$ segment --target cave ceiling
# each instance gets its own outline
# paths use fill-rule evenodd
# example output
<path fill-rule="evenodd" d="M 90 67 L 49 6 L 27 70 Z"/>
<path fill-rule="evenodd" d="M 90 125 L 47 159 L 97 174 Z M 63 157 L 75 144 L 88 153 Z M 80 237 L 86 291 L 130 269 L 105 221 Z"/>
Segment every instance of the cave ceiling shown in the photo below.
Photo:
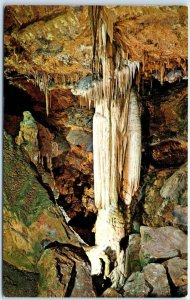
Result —
<path fill-rule="evenodd" d="M 87 6 L 28 6 L 21 5 L 17 6 L 6 6 L 4 18 L 4 67 L 5 77 L 13 84 L 25 90 L 29 89 L 30 85 L 35 85 L 38 75 L 42 76 L 52 83 L 51 89 L 64 88 L 69 87 L 75 82 L 81 78 L 91 74 L 91 67 L 93 42 L 89 16 Z M 177 68 L 181 69 L 184 76 L 186 76 L 187 68 L 187 48 L 188 43 L 187 36 L 187 7 L 183 6 L 106 6 L 106 11 L 107 17 L 113 21 L 113 41 L 120 45 L 131 61 L 140 61 L 142 77 L 150 78 L 153 73 L 164 69 L 166 73 Z"/>

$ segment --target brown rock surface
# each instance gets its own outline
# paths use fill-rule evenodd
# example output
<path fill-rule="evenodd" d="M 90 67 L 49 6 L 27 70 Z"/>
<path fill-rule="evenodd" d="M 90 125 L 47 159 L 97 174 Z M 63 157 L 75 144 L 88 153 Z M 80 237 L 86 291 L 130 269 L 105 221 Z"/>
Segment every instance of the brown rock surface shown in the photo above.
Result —
<path fill-rule="evenodd" d="M 184 138 L 187 140 L 187 103 L 188 95 L 187 86 L 184 82 L 182 83 L 176 83 L 176 85 L 172 85 L 165 89 L 160 88 L 156 89 L 156 85 L 152 88 L 151 95 L 146 95 L 146 107 L 148 111 L 149 121 L 149 132 L 152 137 L 151 143 L 155 144 L 163 140 L 171 139 L 175 137 Z"/>
<path fill-rule="evenodd" d="M 183 230 L 187 231 L 187 164 L 185 163 L 177 169 L 166 169 L 152 172 L 146 175 L 144 179 L 145 186 L 144 195 L 144 204 L 143 223 L 150 226 L 171 225 L 171 224 Z"/>
<path fill-rule="evenodd" d="M 110 298 L 118 298 L 122 297 L 122 295 L 112 288 L 107 288 L 109 289 L 106 289 L 100 297 L 107 298 L 105 297 Z"/>
<path fill-rule="evenodd" d="M 166 297 L 170 296 L 170 289 L 167 277 L 165 268 L 161 265 L 159 264 L 151 263 L 146 266 L 143 268 L 144 276 L 145 280 L 152 286 L 152 290 L 150 294 L 150 296 L 155 297 Z"/>
<path fill-rule="evenodd" d="M 58 82 L 64 84 L 64 80 L 68 81 L 68 76 L 73 80 L 75 80 L 77 69 L 77 76 L 81 77 L 86 75 L 91 71 L 90 69 L 92 50 L 92 44 L 89 18 L 88 13 L 88 7 L 84 6 L 77 7 L 63 6 L 52 6 L 50 9 L 45 6 L 7 6 L 5 12 L 5 36 L 4 41 L 9 55 L 5 59 L 6 74 L 13 70 L 20 74 L 29 74 L 34 76 L 35 72 L 43 72 L 49 74 L 50 80 L 53 76 Z M 135 7 L 127 6 L 107 6 L 105 9 L 107 14 L 110 15 L 114 23 L 114 39 L 122 44 L 124 51 L 128 52 L 132 60 L 137 60 L 142 62 L 145 74 L 151 71 L 158 70 L 162 71 L 163 67 L 172 69 L 180 64 L 186 72 L 187 46 L 187 8 L 175 6 L 139 6 Z"/>
<path fill-rule="evenodd" d="M 185 206 L 187 205 L 187 163 L 186 163 L 180 167 L 174 174 L 165 181 L 161 189 L 160 190 L 160 195 L 163 197 L 161 198 L 166 198 L 172 201 Z"/>
<path fill-rule="evenodd" d="M 165 264 L 168 270 L 168 272 L 172 280 L 172 281 L 176 287 L 180 286 L 184 286 L 187 285 L 187 260 L 179 258 L 180 257 L 175 257 L 165 262 Z"/>
<path fill-rule="evenodd" d="M 158 143 L 152 144 L 151 147 L 152 158 L 154 162 L 158 165 L 167 167 L 172 166 L 178 166 L 185 162 L 187 158 L 187 141 L 181 141 L 178 139 L 170 139 L 168 140 L 162 141 Z"/>
<path fill-rule="evenodd" d="M 92 134 L 87 133 L 87 132 L 76 130 L 71 130 L 67 136 L 67 141 L 72 145 L 80 145 L 83 149 L 87 150 L 90 145 L 91 143 L 92 145 Z"/>
<path fill-rule="evenodd" d="M 39 296 L 44 297 L 95 297 L 96 295 L 93 288 L 92 279 L 90 275 L 90 265 L 87 257 L 83 249 L 78 247 L 74 247 L 67 245 L 59 245 L 61 246 L 45 250 L 38 263 L 38 270 L 40 274 Z"/>
<path fill-rule="evenodd" d="M 173 227 L 169 226 L 157 228 L 152 228 L 144 226 L 141 226 L 140 232 L 141 234 L 141 243 L 140 258 L 142 267 L 146 266 L 149 262 L 154 262 L 159 259 L 166 259 L 174 257 L 181 255 L 187 255 L 187 235 L 182 231 Z"/>

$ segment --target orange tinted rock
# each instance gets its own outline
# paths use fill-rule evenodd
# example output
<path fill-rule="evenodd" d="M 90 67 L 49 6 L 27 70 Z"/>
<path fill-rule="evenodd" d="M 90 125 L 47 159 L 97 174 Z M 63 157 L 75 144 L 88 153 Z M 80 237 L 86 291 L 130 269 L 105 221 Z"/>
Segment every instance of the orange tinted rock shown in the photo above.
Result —
<path fill-rule="evenodd" d="M 176 166 L 180 165 L 186 161 L 187 159 L 187 142 L 182 140 L 182 141 L 175 139 L 173 139 L 162 141 L 151 146 L 152 159 L 157 165 L 166 166 Z"/>
<path fill-rule="evenodd" d="M 178 257 L 176 257 L 171 259 L 166 262 L 165 263 L 168 269 L 168 272 L 175 286 L 183 286 L 187 285 L 187 260 L 182 259 Z"/>

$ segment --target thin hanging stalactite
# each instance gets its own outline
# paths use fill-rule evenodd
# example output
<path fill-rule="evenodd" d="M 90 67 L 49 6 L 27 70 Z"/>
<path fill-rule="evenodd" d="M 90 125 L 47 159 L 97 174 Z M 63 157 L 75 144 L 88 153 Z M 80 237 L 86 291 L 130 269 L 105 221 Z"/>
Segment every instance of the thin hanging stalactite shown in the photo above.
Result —
<path fill-rule="evenodd" d="M 49 79 L 50 81 L 49 75 L 48 75 L 44 72 L 36 72 L 38 71 L 34 72 L 34 75 L 35 85 L 39 87 L 40 91 L 42 91 L 43 92 L 45 96 L 46 111 L 47 117 L 49 114 L 49 109 L 50 105 L 49 100 Z"/>

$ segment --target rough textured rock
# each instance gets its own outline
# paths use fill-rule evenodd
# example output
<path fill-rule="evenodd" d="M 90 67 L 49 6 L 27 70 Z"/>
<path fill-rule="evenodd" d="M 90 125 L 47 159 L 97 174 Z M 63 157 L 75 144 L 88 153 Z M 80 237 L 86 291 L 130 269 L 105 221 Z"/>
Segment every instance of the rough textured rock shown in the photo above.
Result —
<path fill-rule="evenodd" d="M 166 297 L 170 296 L 170 289 L 167 277 L 165 268 L 161 265 L 159 264 L 151 263 L 146 266 L 143 268 L 144 276 L 145 280 L 152 286 L 152 290 L 150 294 L 150 296 L 155 297 Z"/>
<path fill-rule="evenodd" d="M 140 242 L 140 235 L 138 234 L 131 234 L 129 237 L 129 242 L 127 252 L 128 252 L 127 256 L 128 264 L 128 276 L 133 272 L 141 271 L 140 258 L 139 260 Z"/>
<path fill-rule="evenodd" d="M 188 207 L 181 207 L 180 205 L 176 205 L 174 208 L 173 213 L 172 211 L 173 219 L 173 223 L 175 227 L 175 225 L 177 226 L 182 229 L 182 230 L 187 231 L 188 221 Z"/>
<path fill-rule="evenodd" d="M 158 145 L 162 146 L 162 141 L 165 141 L 166 150 L 169 150 L 170 145 L 174 144 L 176 138 L 181 141 L 175 146 L 182 147 L 185 151 L 184 145 L 185 147 L 184 141 L 187 141 L 187 103 L 188 95 L 187 86 L 185 82 L 172 85 L 170 85 L 166 88 L 160 86 L 159 88 L 153 85 L 153 89 L 150 91 L 151 95 L 146 95 L 146 102 L 144 108 L 146 111 L 148 119 L 147 122 L 148 122 L 149 132 L 147 132 L 149 136 L 149 145 L 152 146 L 152 150 L 154 150 L 154 146 Z M 168 156 L 168 163 L 169 161 L 169 154 L 171 159 L 173 154 L 172 151 L 164 153 L 164 157 L 166 160 Z M 174 151 L 174 158 L 177 154 L 174 149 L 170 149 Z M 178 153 L 178 156 L 180 158 L 181 153 Z"/>
<path fill-rule="evenodd" d="M 91 175 L 93 170 L 93 159 L 92 152 L 88 152 L 82 149 L 83 148 L 79 145 L 75 146 L 72 146 L 65 158 L 65 164 L 66 166 L 74 168 L 85 175 Z"/>
<path fill-rule="evenodd" d="M 49 83 L 53 85 L 56 81 L 51 80 L 51 77 L 57 77 L 57 81 L 64 82 L 62 73 L 76 81 L 76 73 L 84 76 L 88 74 L 90 70 L 92 47 L 91 34 L 87 6 L 81 6 L 78 8 L 66 6 L 51 6 L 51 10 L 45 6 L 29 6 L 28 8 L 24 6 L 7 6 L 5 12 L 5 45 L 9 54 L 5 60 L 6 74 L 13 69 L 21 74 L 34 74 L 34 71 L 42 71 L 51 74 Z M 112 6 L 106 8 L 107 12 L 114 21 L 114 39 L 121 42 L 124 48 L 129 54 L 132 60 L 137 60 L 142 62 L 145 73 L 159 70 L 162 76 L 164 62 L 169 70 L 171 70 L 180 64 L 186 72 L 187 46 L 187 7 L 169 7 L 165 6 L 161 7 L 140 6 L 136 7 L 126 6 Z M 35 69 L 31 62 L 35 63 Z M 30 13 L 28 17 L 28 10 Z"/>
<path fill-rule="evenodd" d="M 180 167 L 174 174 L 167 179 L 165 181 L 161 189 L 160 190 L 160 194 L 164 200 L 161 205 L 158 211 L 158 214 L 163 217 L 163 218 L 166 222 L 178 227 L 182 229 L 183 230 L 187 231 L 187 198 L 188 200 L 187 193 L 187 163 L 186 163 Z"/>
<path fill-rule="evenodd" d="M 186 286 L 187 284 L 187 260 L 179 258 L 180 257 L 176 257 L 169 260 L 164 263 L 166 266 L 168 270 L 169 275 L 172 281 L 176 287 L 181 286 Z"/>
<path fill-rule="evenodd" d="M 150 173 L 151 174 L 146 175 L 145 181 L 144 198 L 144 206 L 143 223 L 150 226 L 170 225 L 171 224 L 183 230 L 187 231 L 187 165 L 186 163 L 175 171 L 168 169 Z"/>
<path fill-rule="evenodd" d="M 82 198 L 82 202 L 84 207 L 89 211 L 92 212 L 97 213 L 97 209 L 94 202 L 94 189 L 92 187 L 90 188 L 85 187 L 84 190 L 84 194 Z"/>
<path fill-rule="evenodd" d="M 126 282 L 123 288 L 124 291 L 123 296 L 126 297 L 145 297 L 149 295 L 150 289 L 146 283 L 144 276 L 144 274 L 140 272 L 135 272 L 134 274 L 133 272 Z"/>
<path fill-rule="evenodd" d="M 176 139 L 169 139 L 167 140 L 163 140 L 157 143 L 151 145 L 151 150 L 153 162 L 158 166 L 163 166 L 167 167 L 174 166 L 178 166 L 185 162 L 187 158 L 187 141 Z"/>
<path fill-rule="evenodd" d="M 103 298 L 105 297 L 110 298 L 118 298 L 122 297 L 122 295 L 112 288 L 107 288 L 109 289 L 106 289 L 100 297 L 104 297 Z"/>
<path fill-rule="evenodd" d="M 118 290 L 123 287 L 124 284 L 127 278 L 134 272 L 141 271 L 140 258 L 139 260 L 140 242 L 140 235 L 138 234 L 131 234 L 130 236 L 129 234 L 128 246 L 126 250 L 122 250 L 119 256 L 117 263 L 117 265 L 113 270 L 110 275 L 110 278 L 112 282 L 112 288 L 114 288 Z"/>
<path fill-rule="evenodd" d="M 61 166 L 64 158 L 70 148 L 68 143 L 62 138 L 62 141 L 59 134 L 52 134 L 48 128 L 37 122 L 35 120 L 32 115 L 29 111 L 23 111 L 23 119 L 20 123 L 20 130 L 18 135 L 15 139 L 16 143 L 25 149 L 29 156 L 32 163 L 34 163 L 41 179 L 44 184 L 48 184 L 50 188 L 54 194 L 55 198 L 58 198 L 58 190 L 56 189 L 54 176 L 52 172 L 53 169 Z"/>
<path fill-rule="evenodd" d="M 39 296 L 44 297 L 95 297 L 96 295 L 93 288 L 92 279 L 90 275 L 90 265 L 87 257 L 84 252 L 82 248 L 69 246 L 70 245 L 59 245 L 59 247 L 54 247 L 54 248 L 45 250 L 38 263 L 38 268 L 40 275 Z"/>
<path fill-rule="evenodd" d="M 3 251 L 4 260 L 16 266 L 17 268 L 30 271 L 36 271 L 36 264 L 43 251 L 41 243 L 42 240 L 46 239 L 50 241 L 57 241 L 61 243 L 69 243 L 79 245 L 76 235 L 74 233 L 65 222 L 61 211 L 58 207 L 54 206 L 50 200 L 47 192 L 43 187 L 38 180 L 37 174 L 31 167 L 29 163 L 29 159 L 18 147 L 14 148 L 12 138 L 5 133 L 4 136 L 4 198 L 3 223 L 4 222 L 3 232 L 4 244 Z"/>
<path fill-rule="evenodd" d="M 185 168 L 187 157 L 187 86 L 184 82 L 166 87 L 158 87 L 154 81 L 151 88 L 148 84 L 145 94 L 141 96 L 145 101 L 142 114 L 142 124 L 143 142 L 145 149 L 144 156 L 142 162 L 146 167 L 146 174 L 143 181 L 144 186 L 142 189 L 142 199 L 144 211 L 142 218 L 144 225 L 153 226 L 160 226 L 173 225 L 179 227 L 180 229 L 187 230 L 186 226 L 181 224 L 186 222 L 178 220 L 174 217 L 174 213 L 176 205 L 186 206 L 187 200 L 187 174 Z M 168 193 L 172 192 L 170 197 L 166 198 L 161 191 L 165 191 L 168 183 Z M 145 165 L 148 161 L 152 164 Z M 174 182 L 170 184 L 171 180 Z"/>
<path fill-rule="evenodd" d="M 187 253 L 187 238 L 186 234 L 179 229 L 170 226 L 157 228 L 153 228 L 141 226 L 141 240 L 140 259 L 142 268 L 151 262 L 154 262 L 159 259 L 166 259 L 174 257 L 181 255 L 180 254 L 185 256 Z"/>
<path fill-rule="evenodd" d="M 67 115 L 68 120 L 65 122 L 64 126 L 69 127 L 74 130 L 75 129 L 81 129 L 81 130 L 85 128 L 85 130 L 91 132 L 92 130 L 92 120 L 94 112 L 93 109 L 89 109 L 84 106 L 83 107 L 79 107 L 79 106 L 75 104 L 76 105 L 66 109 Z"/>
<path fill-rule="evenodd" d="M 164 184 L 165 178 L 167 178 L 172 174 L 172 170 L 161 170 L 157 172 L 153 171 L 147 174 L 144 180 L 145 187 L 144 188 L 144 205 L 143 203 L 144 212 L 142 217 L 143 219 L 143 224 L 150 226 L 164 226 L 165 224 L 164 220 L 161 214 L 157 214 L 163 204 L 164 200 L 161 196 L 159 191 L 163 184 Z M 166 225 L 168 225 L 167 222 Z"/>
<path fill-rule="evenodd" d="M 71 131 L 70 131 L 66 138 L 67 138 L 67 141 L 72 145 L 79 145 L 85 149 L 86 150 L 88 150 L 89 149 L 91 144 L 92 144 L 92 134 L 87 133 L 83 131 L 73 130 Z"/>
<path fill-rule="evenodd" d="M 38 141 L 37 136 L 38 132 L 37 123 L 34 119 L 32 115 L 29 111 L 25 111 L 24 113 L 23 111 L 23 121 L 21 121 L 20 125 L 20 129 L 18 137 L 16 137 L 16 143 L 19 145 L 23 145 L 23 146 L 27 152 L 30 157 L 31 161 L 36 164 L 37 164 L 38 160 L 38 155 L 39 151 L 38 146 Z"/>
<path fill-rule="evenodd" d="M 186 206 L 187 204 L 187 163 L 186 163 L 180 167 L 173 175 L 166 180 L 160 191 L 160 195 L 164 198 L 174 202 L 183 206 Z"/>
<path fill-rule="evenodd" d="M 6 297 L 37 297 L 38 295 L 38 284 L 39 274 L 37 273 L 32 272 L 22 271 L 18 269 L 14 266 L 7 263 L 8 262 L 3 262 L 3 274 L 2 278 L 3 284 L 3 295 Z"/>

